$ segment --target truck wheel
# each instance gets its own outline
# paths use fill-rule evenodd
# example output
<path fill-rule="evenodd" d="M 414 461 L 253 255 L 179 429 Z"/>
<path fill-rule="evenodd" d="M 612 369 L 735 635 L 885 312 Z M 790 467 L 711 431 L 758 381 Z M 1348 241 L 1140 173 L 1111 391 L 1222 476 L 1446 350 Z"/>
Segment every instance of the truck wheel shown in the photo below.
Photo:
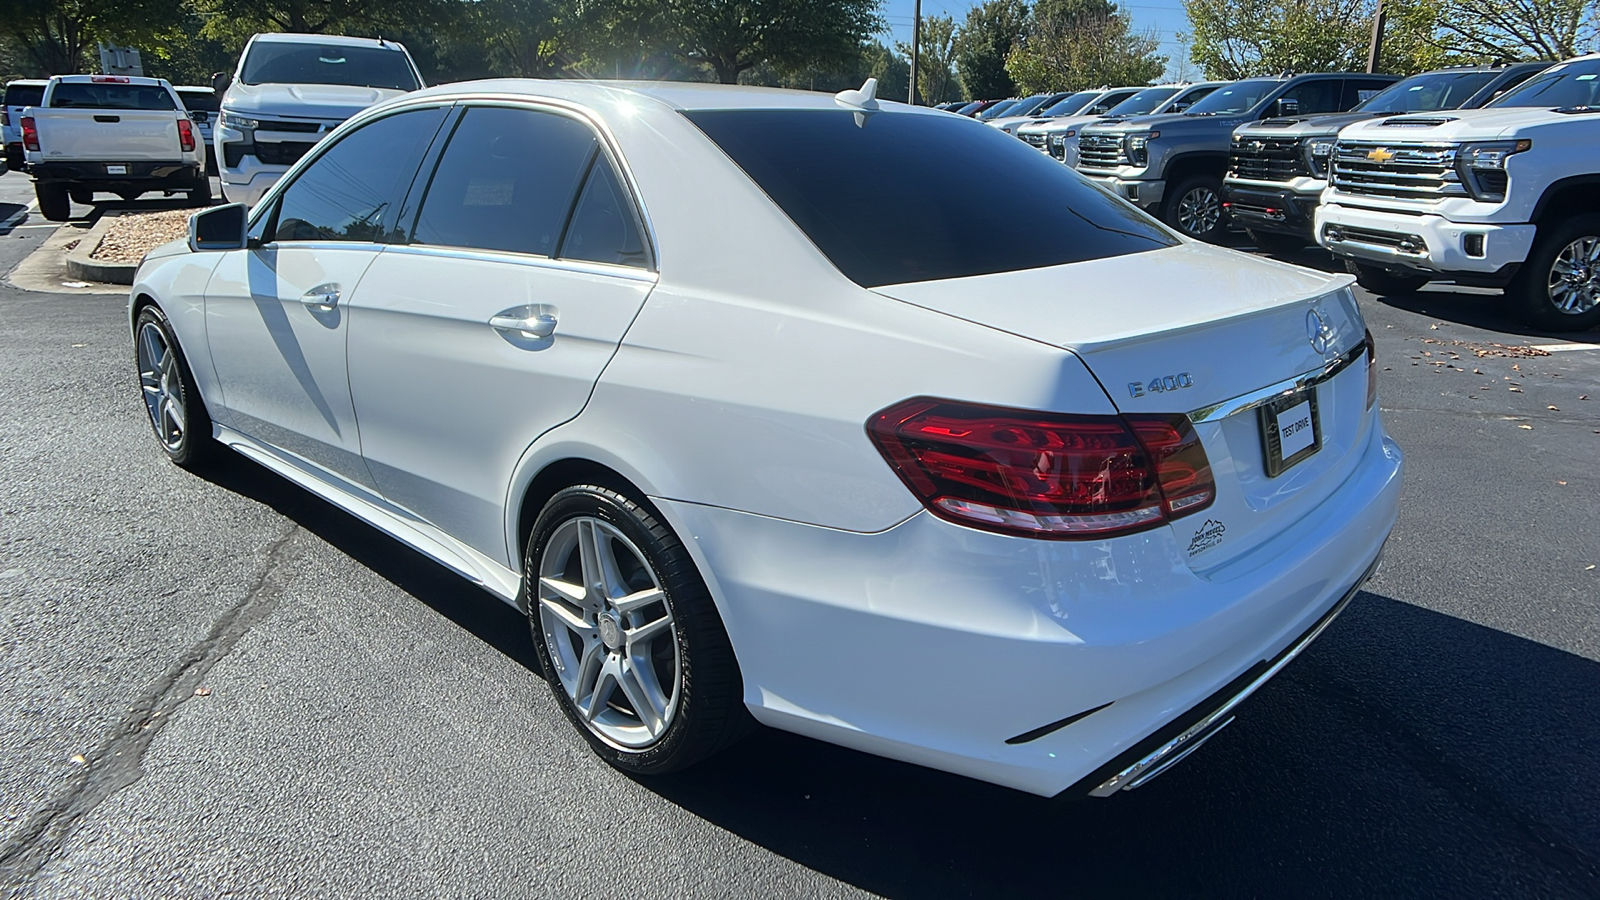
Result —
<path fill-rule="evenodd" d="M 1221 202 L 1221 182 L 1216 176 L 1200 175 L 1184 179 L 1168 197 L 1165 204 L 1164 221 L 1188 237 L 1214 242 L 1223 234 L 1224 214 Z"/>
<path fill-rule="evenodd" d="M 212 202 L 212 193 L 209 179 L 204 179 L 186 193 L 191 205 L 202 206 L 209 206 Z"/>
<path fill-rule="evenodd" d="M 1584 331 L 1600 326 L 1600 215 L 1590 214 L 1573 216 L 1540 228 L 1531 253 L 1506 293 L 1514 310 L 1523 321 L 1535 327 L 1556 331 Z"/>
<path fill-rule="evenodd" d="M 1356 276 L 1357 283 L 1362 287 L 1380 296 L 1388 296 L 1415 292 L 1427 284 L 1431 279 L 1424 275 L 1403 274 L 1391 271 L 1381 267 L 1345 260 L 1345 266 L 1347 271 Z"/>
<path fill-rule="evenodd" d="M 41 214 L 49 221 L 67 221 L 70 217 L 70 200 L 67 186 L 62 184 L 48 183 L 35 183 L 35 190 Z"/>
<path fill-rule="evenodd" d="M 93 205 L 93 189 L 82 187 L 75 188 L 69 188 L 69 196 L 73 202 L 82 205 Z"/>
<path fill-rule="evenodd" d="M 1268 254 L 1280 256 L 1294 254 L 1305 248 L 1308 242 L 1303 239 L 1293 235 L 1271 232 L 1248 230 L 1249 237 L 1258 249 Z"/>

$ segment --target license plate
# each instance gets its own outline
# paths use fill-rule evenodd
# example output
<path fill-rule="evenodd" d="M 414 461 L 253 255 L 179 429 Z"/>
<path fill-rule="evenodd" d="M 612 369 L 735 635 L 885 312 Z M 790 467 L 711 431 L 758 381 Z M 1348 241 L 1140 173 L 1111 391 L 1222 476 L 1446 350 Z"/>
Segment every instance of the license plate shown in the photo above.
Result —
<path fill-rule="evenodd" d="M 107 174 L 112 175 L 123 175 L 127 174 L 127 165 L 107 165 L 106 168 Z"/>
<path fill-rule="evenodd" d="M 1315 388 L 1280 398 L 1258 409 L 1262 435 L 1266 475 L 1274 477 L 1316 453 L 1321 447 L 1321 433 Z"/>

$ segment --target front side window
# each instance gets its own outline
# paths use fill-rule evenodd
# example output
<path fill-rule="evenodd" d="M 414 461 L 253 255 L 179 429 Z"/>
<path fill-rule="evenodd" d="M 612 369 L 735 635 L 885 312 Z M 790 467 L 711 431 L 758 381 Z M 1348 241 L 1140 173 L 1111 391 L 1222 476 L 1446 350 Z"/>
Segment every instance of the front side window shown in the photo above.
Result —
<path fill-rule="evenodd" d="M 1105 113 L 1109 116 L 1132 116 L 1149 114 L 1175 93 L 1179 89 L 1167 87 L 1156 87 L 1142 90 L 1122 100 Z"/>
<path fill-rule="evenodd" d="M 420 86 L 406 54 L 400 50 L 374 46 L 370 47 L 279 41 L 256 41 L 249 49 L 240 77 L 243 83 L 253 85 L 268 83 L 291 84 L 319 84 L 373 87 L 412 91 Z"/>
<path fill-rule="evenodd" d="M 555 113 L 500 107 L 477 107 L 466 110 L 440 159 L 421 206 L 412 239 L 417 243 L 556 257 L 563 226 L 600 143 L 590 128 L 578 120 Z"/>
<path fill-rule="evenodd" d="M 1124 92 L 1115 92 L 1107 95 L 1082 111 L 1082 115 L 1103 115 L 1126 99 L 1132 96 L 1134 92 L 1122 91 Z"/>
<path fill-rule="evenodd" d="M 1553 65 L 1517 88 L 1510 91 L 1488 105 L 1495 107 L 1542 107 L 1554 109 L 1567 109 L 1600 107 L 1600 57 Z"/>
<path fill-rule="evenodd" d="M 1209 115 L 1230 115 L 1248 112 L 1256 107 L 1264 97 L 1281 86 L 1282 82 L 1275 79 L 1249 79 L 1221 87 L 1192 105 L 1186 114 L 1194 116 Z"/>
<path fill-rule="evenodd" d="M 1100 91 L 1084 91 L 1070 95 L 1043 109 L 1040 113 L 1041 117 L 1058 117 L 1078 114 L 1083 108 L 1100 95 Z"/>
<path fill-rule="evenodd" d="M 1178 243 L 1170 233 L 1128 204 L 1095 187 L 1051 157 L 995 129 L 959 118 L 921 113 L 874 113 L 856 121 L 856 113 L 841 109 L 692 110 L 684 114 L 723 150 L 848 278 L 865 287 L 952 278 L 1042 267 L 1165 248 Z M 932 186 L 970 183 L 976 173 L 983 173 L 987 190 L 938 191 Z"/>
<path fill-rule="evenodd" d="M 1321 79 L 1305 82 L 1283 94 L 1282 100 L 1293 102 L 1294 115 L 1309 115 L 1336 112 L 1341 110 L 1340 100 L 1343 83 L 1336 79 Z"/>
<path fill-rule="evenodd" d="M 280 197 L 272 239 L 276 241 L 382 241 L 385 224 L 399 198 L 408 187 L 422 157 L 446 115 L 446 107 L 434 107 L 398 113 L 372 121 L 345 135 L 308 165 Z"/>

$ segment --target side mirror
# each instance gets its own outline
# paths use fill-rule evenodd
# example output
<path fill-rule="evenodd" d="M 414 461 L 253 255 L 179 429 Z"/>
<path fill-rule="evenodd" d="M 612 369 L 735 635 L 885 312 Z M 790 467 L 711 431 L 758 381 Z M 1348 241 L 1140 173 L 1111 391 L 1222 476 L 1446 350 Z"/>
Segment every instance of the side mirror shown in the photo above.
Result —
<path fill-rule="evenodd" d="M 195 252 L 236 250 L 245 248 L 248 244 L 247 228 L 248 224 L 247 208 L 242 204 L 235 203 L 206 209 L 191 216 L 188 225 L 188 247 Z"/>
<path fill-rule="evenodd" d="M 211 85 L 219 100 L 232 83 L 232 76 L 226 72 L 218 72 L 213 75 L 211 79 Z"/>
<path fill-rule="evenodd" d="M 1273 113 L 1273 117 L 1286 117 L 1298 115 L 1299 105 L 1297 99 L 1281 97 L 1274 102 Z"/>

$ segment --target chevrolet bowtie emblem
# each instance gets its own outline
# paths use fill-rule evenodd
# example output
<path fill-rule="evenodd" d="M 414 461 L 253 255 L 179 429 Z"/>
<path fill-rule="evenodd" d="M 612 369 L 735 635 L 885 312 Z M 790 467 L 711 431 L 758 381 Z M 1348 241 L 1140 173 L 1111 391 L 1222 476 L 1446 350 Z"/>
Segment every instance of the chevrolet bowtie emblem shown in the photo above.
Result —
<path fill-rule="evenodd" d="M 1382 164 L 1391 161 L 1396 155 L 1386 148 L 1377 148 L 1372 150 L 1367 154 L 1367 158 L 1371 161 Z"/>

